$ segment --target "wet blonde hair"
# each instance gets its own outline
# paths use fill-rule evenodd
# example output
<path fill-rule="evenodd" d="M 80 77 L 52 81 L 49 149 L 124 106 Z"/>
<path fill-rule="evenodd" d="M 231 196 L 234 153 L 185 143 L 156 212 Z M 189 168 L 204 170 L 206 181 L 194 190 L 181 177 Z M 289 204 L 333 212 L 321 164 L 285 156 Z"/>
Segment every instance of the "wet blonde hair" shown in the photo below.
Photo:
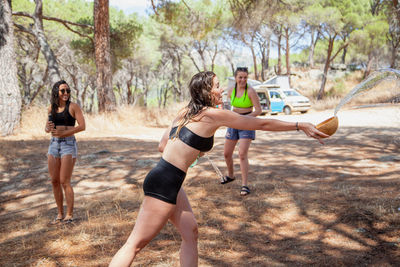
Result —
<path fill-rule="evenodd" d="M 216 101 L 213 96 L 211 92 L 213 85 L 213 80 L 216 75 L 213 71 L 204 71 L 200 72 L 193 76 L 189 84 L 189 88 L 191 99 L 187 106 L 186 106 L 182 112 L 182 117 L 178 123 L 178 128 L 176 132 L 176 136 L 178 136 L 180 129 L 188 123 L 205 108 L 209 107 L 213 107 L 216 105 Z"/>

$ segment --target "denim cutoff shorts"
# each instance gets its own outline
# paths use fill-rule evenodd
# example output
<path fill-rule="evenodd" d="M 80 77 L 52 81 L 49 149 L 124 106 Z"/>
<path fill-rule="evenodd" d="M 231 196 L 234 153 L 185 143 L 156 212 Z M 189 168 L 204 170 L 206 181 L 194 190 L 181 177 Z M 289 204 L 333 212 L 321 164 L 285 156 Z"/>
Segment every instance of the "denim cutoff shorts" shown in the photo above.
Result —
<path fill-rule="evenodd" d="M 227 128 L 227 130 L 225 138 L 231 140 L 248 139 L 255 140 L 255 130 L 242 130 L 231 128 Z"/>
<path fill-rule="evenodd" d="M 70 136 L 68 137 L 59 138 L 57 137 L 52 137 L 50 143 L 48 151 L 48 155 L 52 155 L 56 158 L 61 158 L 65 155 L 72 155 L 72 159 L 77 157 L 77 145 L 76 141 L 75 136 Z"/>

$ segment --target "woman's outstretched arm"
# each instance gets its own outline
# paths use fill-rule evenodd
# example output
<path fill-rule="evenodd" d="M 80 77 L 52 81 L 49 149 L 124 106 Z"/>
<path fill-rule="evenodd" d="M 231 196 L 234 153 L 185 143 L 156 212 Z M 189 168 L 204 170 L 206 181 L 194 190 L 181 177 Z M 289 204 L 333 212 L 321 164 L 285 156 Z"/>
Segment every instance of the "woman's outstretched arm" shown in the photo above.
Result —
<path fill-rule="evenodd" d="M 240 115 L 230 111 L 226 110 L 218 110 L 214 109 L 210 110 L 210 114 L 213 119 L 218 126 L 225 126 L 237 129 L 248 130 L 278 131 L 282 131 L 301 130 L 308 136 L 319 140 L 319 142 L 323 144 L 321 138 L 325 138 L 329 136 L 315 128 L 313 124 L 305 122 L 287 122 L 275 119 L 266 119 L 249 116 Z"/>

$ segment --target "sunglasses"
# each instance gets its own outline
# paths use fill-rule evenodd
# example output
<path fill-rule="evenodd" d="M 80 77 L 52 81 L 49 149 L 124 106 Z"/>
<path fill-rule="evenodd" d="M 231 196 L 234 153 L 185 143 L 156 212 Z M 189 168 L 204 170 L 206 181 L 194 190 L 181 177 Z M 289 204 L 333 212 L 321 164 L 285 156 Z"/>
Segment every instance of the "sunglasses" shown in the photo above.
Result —
<path fill-rule="evenodd" d="M 70 94 L 71 90 L 69 89 L 62 89 L 58 91 L 61 92 L 63 94 L 65 94 L 65 92 L 68 94 Z"/>
<path fill-rule="evenodd" d="M 248 68 L 246 67 L 237 67 L 238 68 L 235 70 L 240 71 L 248 72 Z"/>

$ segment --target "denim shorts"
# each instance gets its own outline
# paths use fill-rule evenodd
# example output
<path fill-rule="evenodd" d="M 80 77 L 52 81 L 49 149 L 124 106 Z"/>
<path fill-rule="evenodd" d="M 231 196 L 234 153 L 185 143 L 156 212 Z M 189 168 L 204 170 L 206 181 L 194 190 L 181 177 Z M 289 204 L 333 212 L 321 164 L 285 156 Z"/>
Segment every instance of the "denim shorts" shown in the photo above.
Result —
<path fill-rule="evenodd" d="M 255 140 L 255 130 L 240 130 L 232 128 L 227 128 L 227 130 L 225 138 L 231 140 L 248 139 Z"/>
<path fill-rule="evenodd" d="M 72 159 L 77 157 L 77 145 L 76 140 L 74 136 L 70 136 L 68 137 L 60 138 L 56 137 L 52 137 L 50 143 L 48 151 L 48 155 L 52 155 L 56 158 L 61 158 L 65 155 L 72 155 Z"/>

